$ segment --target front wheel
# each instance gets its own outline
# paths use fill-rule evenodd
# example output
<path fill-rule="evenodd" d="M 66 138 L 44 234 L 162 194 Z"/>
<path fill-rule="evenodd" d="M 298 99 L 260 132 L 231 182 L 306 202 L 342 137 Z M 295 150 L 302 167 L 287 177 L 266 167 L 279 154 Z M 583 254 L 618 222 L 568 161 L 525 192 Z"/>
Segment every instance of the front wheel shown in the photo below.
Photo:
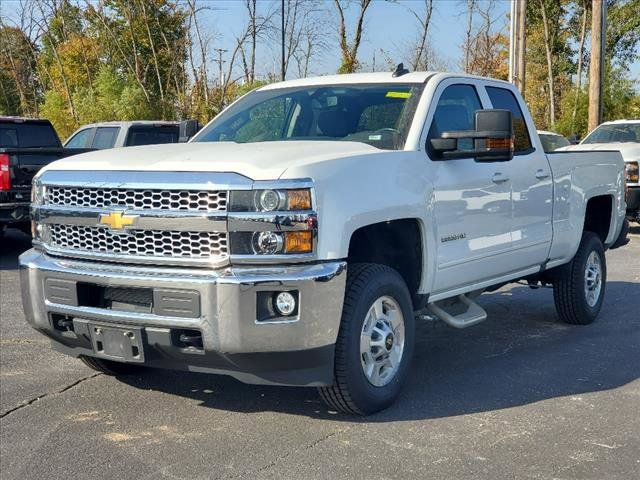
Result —
<path fill-rule="evenodd" d="M 587 231 L 583 233 L 582 239 L 577 252 L 571 262 L 561 267 L 553 284 L 554 298 L 557 312 L 564 323 L 585 325 L 592 323 L 596 318 L 600 311 L 604 297 L 606 282 L 606 260 L 602 242 L 596 234 Z"/>
<path fill-rule="evenodd" d="M 366 415 L 382 410 L 391 405 L 398 395 L 408 373 L 414 349 L 414 319 L 410 294 L 402 277 L 394 270 L 384 265 L 372 264 L 354 264 L 349 266 L 342 318 L 335 351 L 335 378 L 333 386 L 320 388 L 319 392 L 324 401 L 332 408 L 349 414 Z"/>

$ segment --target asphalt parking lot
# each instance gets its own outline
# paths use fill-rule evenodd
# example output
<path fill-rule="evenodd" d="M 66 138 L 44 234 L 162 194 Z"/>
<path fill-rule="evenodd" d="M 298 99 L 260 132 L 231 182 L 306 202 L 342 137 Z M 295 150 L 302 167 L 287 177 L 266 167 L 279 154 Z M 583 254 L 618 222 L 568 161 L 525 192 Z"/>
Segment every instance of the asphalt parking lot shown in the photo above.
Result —
<path fill-rule="evenodd" d="M 419 324 L 417 353 L 408 385 L 395 407 L 364 420 L 328 411 L 312 389 L 247 386 L 227 377 L 150 370 L 145 376 L 114 378 L 94 373 L 78 361 L 49 350 L 48 341 L 25 324 L 21 308 L 16 255 L 30 247 L 28 237 L 10 230 L 0 241 L 0 476 L 4 479 L 80 478 L 181 479 L 241 478 L 399 478 L 496 479 L 500 478 L 619 479 L 640 478 L 640 227 L 633 228 L 629 246 L 607 253 L 609 276 L 604 307 L 597 323 L 587 327 L 572 327 L 557 322 L 550 290 L 515 286 L 481 297 L 490 319 L 480 325 L 459 331 L 438 323 Z"/>

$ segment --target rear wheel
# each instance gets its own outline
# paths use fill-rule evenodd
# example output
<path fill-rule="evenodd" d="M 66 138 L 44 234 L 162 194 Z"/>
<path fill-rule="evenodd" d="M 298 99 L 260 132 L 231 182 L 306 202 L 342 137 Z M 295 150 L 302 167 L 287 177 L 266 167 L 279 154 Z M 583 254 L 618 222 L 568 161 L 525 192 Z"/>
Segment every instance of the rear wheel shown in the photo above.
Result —
<path fill-rule="evenodd" d="M 80 358 L 83 363 L 94 370 L 112 376 L 116 376 L 131 375 L 139 373 L 143 371 L 144 367 L 137 365 L 113 361 L 105 359 L 101 359 L 93 357 L 82 356 Z"/>
<path fill-rule="evenodd" d="M 553 284 L 554 298 L 557 312 L 563 321 L 570 324 L 588 325 L 595 320 L 601 309 L 606 285 L 606 260 L 602 242 L 596 234 L 587 231 L 583 233 L 582 239 L 579 248 L 571 262 L 561 267 Z"/>
<path fill-rule="evenodd" d="M 319 392 L 324 401 L 332 408 L 350 414 L 366 415 L 379 411 L 391 405 L 398 395 L 407 375 L 413 354 L 414 342 L 414 320 L 410 294 L 402 277 L 394 270 L 384 265 L 370 264 L 355 264 L 349 266 L 343 313 L 335 353 L 335 376 L 334 385 L 320 388 Z"/>

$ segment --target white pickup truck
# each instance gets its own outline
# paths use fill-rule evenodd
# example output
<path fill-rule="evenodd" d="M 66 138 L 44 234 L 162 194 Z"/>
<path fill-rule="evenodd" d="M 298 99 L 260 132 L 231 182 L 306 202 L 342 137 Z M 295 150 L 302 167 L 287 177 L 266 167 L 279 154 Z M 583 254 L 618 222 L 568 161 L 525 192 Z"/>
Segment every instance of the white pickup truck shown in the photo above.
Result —
<path fill-rule="evenodd" d="M 616 150 L 620 152 L 625 162 L 626 198 L 628 218 L 640 223 L 640 173 L 639 169 L 640 159 L 640 119 L 633 120 L 619 120 L 602 123 L 577 145 L 565 146 L 560 149 L 564 151 Z"/>
<path fill-rule="evenodd" d="M 481 293 L 518 280 L 553 285 L 559 319 L 572 324 L 590 324 L 600 312 L 606 285 L 605 250 L 625 243 L 624 164 L 619 152 L 544 153 L 527 108 L 513 85 L 490 79 L 455 74 L 404 71 L 302 79 L 269 85 L 240 98 L 212 121 L 187 144 L 136 147 L 87 153 L 58 161 L 39 171 L 33 190 L 34 248 L 20 256 L 23 301 L 28 323 L 52 339 L 54 346 L 102 372 L 119 375 L 145 366 L 227 374 L 246 382 L 316 387 L 332 409 L 366 415 L 391 405 L 406 378 L 414 351 L 414 319 L 429 315 L 456 327 L 468 327 L 486 318 L 486 312 L 473 300 Z"/>

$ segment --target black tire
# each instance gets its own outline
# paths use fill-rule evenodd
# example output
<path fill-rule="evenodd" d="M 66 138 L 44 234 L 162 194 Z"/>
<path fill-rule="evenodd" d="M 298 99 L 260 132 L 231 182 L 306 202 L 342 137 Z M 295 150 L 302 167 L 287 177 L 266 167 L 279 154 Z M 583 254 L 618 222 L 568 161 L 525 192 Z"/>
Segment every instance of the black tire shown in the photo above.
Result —
<path fill-rule="evenodd" d="M 606 260 L 602 241 L 595 233 L 587 231 L 583 233 L 580 245 L 572 261 L 559 268 L 556 278 L 553 283 L 554 299 L 557 312 L 562 321 L 569 324 L 582 325 L 591 324 L 599 314 L 604 297 L 606 285 Z M 588 304 L 585 283 L 585 275 L 588 257 L 594 252 L 600 257 L 601 275 L 601 285 L 599 295 L 594 305 Z"/>
<path fill-rule="evenodd" d="M 105 359 L 101 359 L 93 357 L 81 356 L 81 361 L 94 370 L 110 376 L 118 376 L 131 375 L 141 373 L 144 369 L 144 367 L 137 365 L 113 361 Z"/>
<path fill-rule="evenodd" d="M 399 394 L 408 373 L 413 355 L 415 334 L 414 319 L 410 293 L 403 279 L 397 271 L 384 265 L 372 264 L 353 264 L 348 267 L 347 283 L 341 322 L 335 350 L 334 384 L 329 387 L 322 387 L 318 389 L 321 397 L 330 408 L 349 414 L 366 415 L 374 413 L 389 407 Z M 364 374 L 361 364 L 360 349 L 360 336 L 366 316 L 374 301 L 383 296 L 389 296 L 398 304 L 403 314 L 405 330 L 404 349 L 397 372 L 387 385 L 377 387 L 371 384 Z"/>

